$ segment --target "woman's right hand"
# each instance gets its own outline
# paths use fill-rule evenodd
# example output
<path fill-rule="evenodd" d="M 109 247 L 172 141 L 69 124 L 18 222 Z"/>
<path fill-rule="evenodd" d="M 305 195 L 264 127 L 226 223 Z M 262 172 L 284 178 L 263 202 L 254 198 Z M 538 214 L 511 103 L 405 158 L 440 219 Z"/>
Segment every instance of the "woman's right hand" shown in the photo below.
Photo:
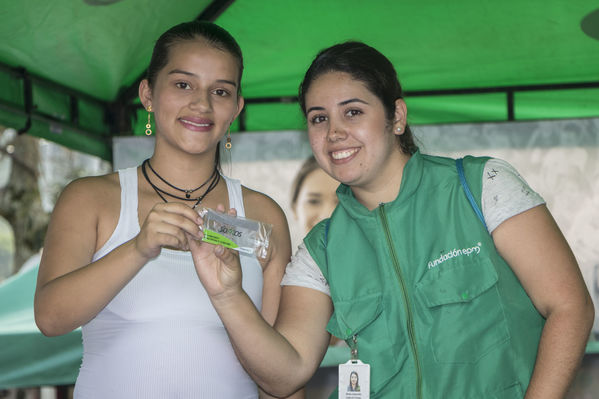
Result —
<path fill-rule="evenodd" d="M 193 236 L 189 237 L 188 242 L 189 248 L 192 254 L 197 273 L 209 296 L 213 299 L 222 298 L 242 292 L 242 275 L 239 257 L 239 253 L 233 250 L 225 248 L 221 245 L 214 245 L 200 240 L 203 238 L 203 232 L 200 239 Z M 224 205 L 217 205 L 216 210 L 220 212 L 224 212 Z M 233 216 L 237 215 L 235 209 L 229 209 L 228 214 Z"/>
<path fill-rule="evenodd" d="M 180 203 L 158 203 L 151 210 L 146 217 L 138 235 L 134 239 L 135 248 L 145 257 L 149 259 L 157 257 L 160 253 L 162 247 L 166 247 L 181 250 L 189 250 L 187 238 L 187 234 L 197 239 L 201 239 L 202 236 L 199 227 L 201 223 L 201 219 L 197 212 L 187 205 Z"/>

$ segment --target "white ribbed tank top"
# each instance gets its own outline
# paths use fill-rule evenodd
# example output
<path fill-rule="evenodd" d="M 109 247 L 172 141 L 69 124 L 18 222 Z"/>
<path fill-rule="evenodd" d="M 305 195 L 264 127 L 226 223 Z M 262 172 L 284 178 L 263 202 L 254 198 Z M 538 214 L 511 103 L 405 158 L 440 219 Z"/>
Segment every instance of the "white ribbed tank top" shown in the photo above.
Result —
<path fill-rule="evenodd" d="M 139 272 L 94 319 L 82 327 L 83 345 L 83 359 L 74 393 L 75 399 L 190 398 L 257 398 L 257 388 L 236 358 L 225 330 L 197 276 L 190 253 L 163 249 L 159 256 L 145 265 Z M 138 219 L 138 188 L 136 167 L 119 171 L 121 190 L 121 207 L 118 225 L 109 240 L 94 256 L 95 261 L 138 234 L 140 227 Z M 261 308 L 262 280 L 262 268 L 255 257 L 242 255 L 243 287 L 259 310 Z M 240 216 L 245 216 L 240 181 L 223 177 L 227 185 L 230 204 Z"/>

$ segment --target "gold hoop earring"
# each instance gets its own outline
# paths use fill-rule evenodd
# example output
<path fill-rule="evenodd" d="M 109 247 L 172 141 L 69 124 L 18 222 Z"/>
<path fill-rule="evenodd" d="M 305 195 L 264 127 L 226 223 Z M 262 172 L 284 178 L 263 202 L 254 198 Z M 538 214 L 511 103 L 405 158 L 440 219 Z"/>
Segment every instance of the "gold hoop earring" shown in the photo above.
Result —
<path fill-rule="evenodd" d="M 225 145 L 225 149 L 230 150 L 231 150 L 232 146 L 230 132 L 230 125 L 227 132 L 227 136 Z"/>
<path fill-rule="evenodd" d="M 152 135 L 151 124 L 151 114 L 152 109 L 151 105 L 147 107 L 148 114 L 148 118 L 146 126 L 145 134 L 148 136 Z"/>

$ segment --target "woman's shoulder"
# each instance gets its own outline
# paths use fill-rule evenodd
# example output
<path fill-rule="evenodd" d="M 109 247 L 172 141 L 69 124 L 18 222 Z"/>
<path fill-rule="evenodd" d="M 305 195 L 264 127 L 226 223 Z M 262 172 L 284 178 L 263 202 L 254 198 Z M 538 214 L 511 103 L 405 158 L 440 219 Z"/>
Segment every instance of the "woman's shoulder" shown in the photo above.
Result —
<path fill-rule="evenodd" d="M 110 226 L 114 229 L 120 208 L 120 187 L 118 174 L 113 173 L 106 175 L 77 178 L 68 184 L 60 195 L 53 209 L 52 223 L 61 226 L 71 226 L 73 221 L 77 221 L 81 229 L 90 228 L 97 234 L 106 229 L 99 225 L 100 221 L 108 221 Z"/>
<path fill-rule="evenodd" d="M 116 192 L 120 193 L 120 185 L 118 173 L 114 172 L 105 175 L 81 177 L 74 180 L 67 184 L 60 196 L 59 201 L 83 201 L 88 204 L 99 203 L 105 202 L 109 197 L 113 197 Z"/>
<path fill-rule="evenodd" d="M 437 155 L 424 154 L 420 154 L 420 158 L 427 164 L 430 166 L 455 168 L 457 159 L 461 158 L 465 165 L 483 165 L 491 158 L 488 156 L 481 156 L 465 155 L 465 156 L 456 158 Z"/>
<path fill-rule="evenodd" d="M 91 190 L 96 191 L 105 189 L 111 187 L 115 185 L 119 185 L 119 176 L 118 172 L 114 172 L 106 174 L 94 176 L 90 176 L 80 177 L 73 180 L 65 187 L 71 190 L 83 190 L 87 191 Z"/>
<path fill-rule="evenodd" d="M 246 216 L 251 219 L 266 221 L 270 223 L 277 222 L 277 223 L 284 219 L 286 220 L 283 210 L 276 201 L 266 194 L 249 188 L 245 186 L 242 186 L 242 191 L 244 202 Z"/>

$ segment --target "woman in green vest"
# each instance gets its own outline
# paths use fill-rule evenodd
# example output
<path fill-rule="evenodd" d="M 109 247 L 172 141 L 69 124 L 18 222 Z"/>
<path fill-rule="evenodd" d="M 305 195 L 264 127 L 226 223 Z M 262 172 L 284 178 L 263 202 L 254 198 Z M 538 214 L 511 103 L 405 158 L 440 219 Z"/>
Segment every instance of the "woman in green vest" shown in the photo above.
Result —
<path fill-rule="evenodd" d="M 241 287 L 240 269 L 234 253 L 202 244 L 191 248 L 196 257 L 216 253 L 216 262 L 198 272 L 227 330 L 243 365 L 263 389 L 276 396 L 288 395 L 303 385 L 315 371 L 325 354 L 330 333 L 346 340 L 352 349 L 352 357 L 370 365 L 369 375 L 360 374 L 361 395 L 374 398 L 563 398 L 580 362 L 594 317 L 592 303 L 574 256 L 540 196 L 534 192 L 510 165 L 497 159 L 468 157 L 460 161 L 421 154 L 414 143 L 407 121 L 408 113 L 394 67 L 380 52 L 360 42 L 346 42 L 321 51 L 310 66 L 300 87 L 299 101 L 307 121 L 309 140 L 317 161 L 327 173 L 341 183 L 337 191 L 339 204 L 330 218 L 313 227 L 287 268 L 279 311 L 274 329 L 265 322 Z M 340 381 L 340 390 L 347 389 L 347 381 Z M 338 397 L 354 397 L 346 392 Z"/>

